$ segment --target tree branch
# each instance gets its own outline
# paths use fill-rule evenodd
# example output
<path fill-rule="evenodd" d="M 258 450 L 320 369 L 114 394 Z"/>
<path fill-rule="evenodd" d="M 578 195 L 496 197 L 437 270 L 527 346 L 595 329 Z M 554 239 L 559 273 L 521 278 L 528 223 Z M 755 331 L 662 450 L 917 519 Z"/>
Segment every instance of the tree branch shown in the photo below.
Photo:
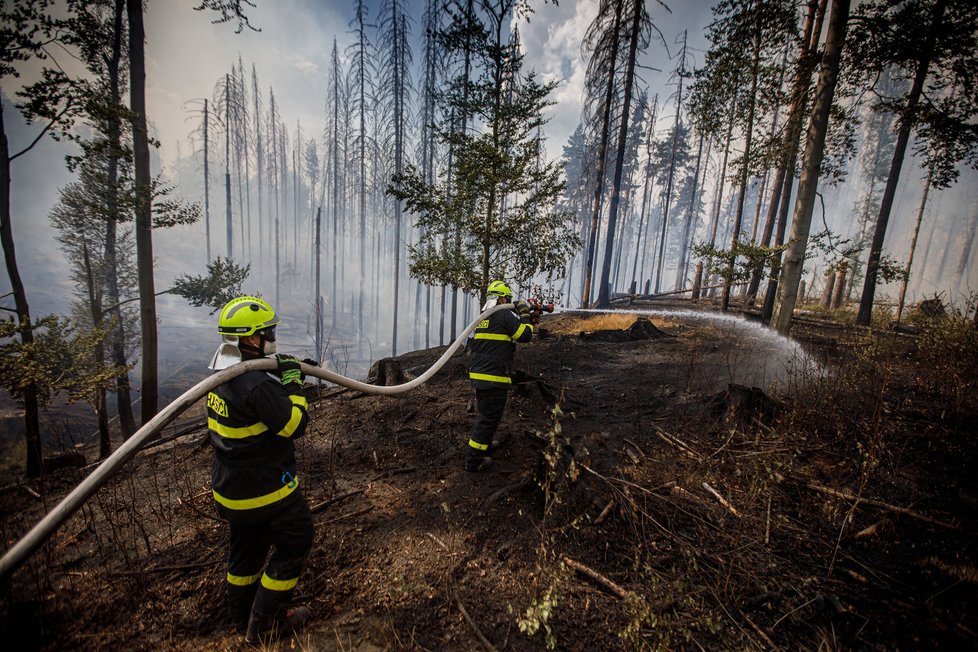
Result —
<path fill-rule="evenodd" d="M 20 156 L 31 150 L 40 140 L 60 119 L 68 110 L 72 104 L 70 99 L 59 114 L 52 119 L 49 123 L 26 148 L 8 158 L 8 161 L 11 162 Z"/>

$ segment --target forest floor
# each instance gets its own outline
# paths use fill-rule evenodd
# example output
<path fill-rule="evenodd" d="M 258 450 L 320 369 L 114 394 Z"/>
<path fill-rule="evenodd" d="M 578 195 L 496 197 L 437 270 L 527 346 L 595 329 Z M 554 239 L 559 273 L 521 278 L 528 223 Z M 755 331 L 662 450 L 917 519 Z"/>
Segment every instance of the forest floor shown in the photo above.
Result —
<path fill-rule="evenodd" d="M 473 414 L 473 395 L 459 355 L 421 389 L 389 398 L 311 387 L 311 423 L 296 447 L 304 492 L 315 513 L 315 544 L 294 600 L 313 609 L 308 627 L 267 649 L 339 650 L 614 649 L 978 649 L 978 489 L 973 479 L 978 447 L 977 336 L 969 324 L 939 324 L 913 336 L 855 330 L 815 320 L 799 321 L 789 342 L 749 323 L 713 316 L 562 313 L 544 318 L 541 335 L 517 351 L 515 388 L 500 430 L 505 442 L 489 472 L 469 474 L 462 467 Z M 224 584 L 228 527 L 214 516 L 209 489 L 210 449 L 200 429 L 146 449 L 64 526 L 15 576 L 0 598 L 5 649 L 144 649 L 221 650 L 247 647 L 225 617 Z M 0 494 L 0 533 L 8 546 L 92 469 L 53 472 L 39 482 L 8 485 Z M 383 366 L 389 377 L 420 374 L 444 349 L 405 354 Z"/>

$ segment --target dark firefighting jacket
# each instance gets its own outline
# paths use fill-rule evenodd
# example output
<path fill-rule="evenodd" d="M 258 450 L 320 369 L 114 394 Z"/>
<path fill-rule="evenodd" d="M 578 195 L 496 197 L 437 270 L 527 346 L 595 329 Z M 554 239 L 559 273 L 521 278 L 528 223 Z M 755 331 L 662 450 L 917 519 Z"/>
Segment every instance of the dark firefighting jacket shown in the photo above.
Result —
<path fill-rule="evenodd" d="M 240 522 L 252 522 L 265 519 L 275 512 L 301 498 L 293 440 L 303 435 L 307 424 L 307 401 L 298 382 L 283 386 L 275 377 L 260 371 L 248 371 L 218 387 L 208 395 L 207 408 L 211 443 L 215 453 L 212 469 L 212 488 L 218 511 L 223 517 Z"/>
<path fill-rule="evenodd" d="M 508 310 L 502 310 L 493 314 L 487 319 L 481 321 L 475 330 L 470 346 L 471 360 L 469 367 L 469 377 L 477 389 L 486 389 L 496 387 L 509 387 L 512 381 L 510 375 L 516 348 L 516 342 L 527 342 L 532 338 L 533 324 L 525 323 L 513 312 Z"/>

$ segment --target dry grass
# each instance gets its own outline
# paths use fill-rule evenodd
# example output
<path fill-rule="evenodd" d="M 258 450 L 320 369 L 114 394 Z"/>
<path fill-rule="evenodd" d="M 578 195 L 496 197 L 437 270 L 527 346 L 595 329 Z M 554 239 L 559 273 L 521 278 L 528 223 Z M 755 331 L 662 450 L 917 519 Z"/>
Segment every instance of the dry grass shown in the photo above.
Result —
<path fill-rule="evenodd" d="M 585 317 L 578 315 L 560 315 L 552 319 L 545 320 L 542 325 L 553 333 L 566 335 L 605 330 L 626 330 L 637 320 L 637 316 L 633 314 L 619 314 L 609 313 Z"/>

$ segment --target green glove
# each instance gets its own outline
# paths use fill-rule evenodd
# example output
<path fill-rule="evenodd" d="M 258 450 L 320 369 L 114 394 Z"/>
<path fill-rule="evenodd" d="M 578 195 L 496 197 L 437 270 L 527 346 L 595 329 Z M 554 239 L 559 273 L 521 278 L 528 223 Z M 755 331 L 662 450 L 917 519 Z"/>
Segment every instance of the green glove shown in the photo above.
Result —
<path fill-rule="evenodd" d="M 302 384 L 302 375 L 300 369 L 300 361 L 294 356 L 281 354 L 277 354 L 276 358 L 278 362 L 277 373 L 281 380 L 283 385 L 294 383 Z"/>
<path fill-rule="evenodd" d="M 525 301 L 521 300 L 514 303 L 514 310 L 518 315 L 522 316 L 530 312 L 530 305 Z"/>

